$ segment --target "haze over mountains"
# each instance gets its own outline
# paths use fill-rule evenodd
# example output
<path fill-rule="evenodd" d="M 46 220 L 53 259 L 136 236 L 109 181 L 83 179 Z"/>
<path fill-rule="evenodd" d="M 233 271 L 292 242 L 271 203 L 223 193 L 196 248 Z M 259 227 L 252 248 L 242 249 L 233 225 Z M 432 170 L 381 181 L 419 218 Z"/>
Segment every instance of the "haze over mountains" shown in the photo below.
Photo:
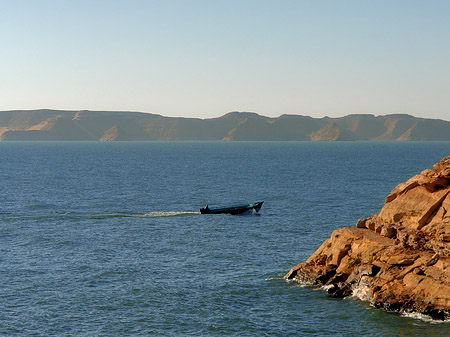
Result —
<path fill-rule="evenodd" d="M 282 115 L 276 119 L 249 112 L 230 112 L 221 117 L 208 119 L 166 117 L 155 114 L 135 112 L 100 111 L 71 111 L 42 109 L 44 110 L 28 110 L 0 111 L 0 140 L 7 141 L 138 141 L 161 140 L 184 141 L 338 141 L 365 140 L 396 141 L 450 141 L 450 121 L 420 118 L 404 114 L 378 116 L 367 114 L 355 114 L 337 118 L 324 117 L 319 118 L 297 115 Z"/>

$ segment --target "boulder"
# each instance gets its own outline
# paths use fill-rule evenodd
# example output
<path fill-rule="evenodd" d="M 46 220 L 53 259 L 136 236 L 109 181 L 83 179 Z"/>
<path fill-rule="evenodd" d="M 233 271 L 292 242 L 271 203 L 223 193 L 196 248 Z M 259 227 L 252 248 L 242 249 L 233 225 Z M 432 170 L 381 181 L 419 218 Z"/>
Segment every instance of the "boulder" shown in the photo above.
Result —
<path fill-rule="evenodd" d="M 433 167 L 398 185 L 387 197 L 384 205 L 379 213 L 365 219 L 359 219 L 354 227 L 347 227 L 334 231 L 329 239 L 324 242 L 308 260 L 293 267 L 284 278 L 315 286 L 323 286 L 332 297 L 344 297 L 353 295 L 370 302 L 375 307 L 390 311 L 418 312 L 440 320 L 450 320 L 450 156 L 436 163 Z"/>

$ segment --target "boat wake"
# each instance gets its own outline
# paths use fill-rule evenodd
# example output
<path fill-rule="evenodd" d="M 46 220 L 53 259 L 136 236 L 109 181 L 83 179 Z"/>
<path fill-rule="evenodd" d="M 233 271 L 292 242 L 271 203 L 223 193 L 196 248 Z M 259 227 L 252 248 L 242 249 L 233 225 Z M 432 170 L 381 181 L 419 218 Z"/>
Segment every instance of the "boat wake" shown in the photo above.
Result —
<path fill-rule="evenodd" d="M 121 218 L 133 217 L 144 218 L 176 217 L 183 216 L 200 215 L 200 211 L 155 211 L 153 212 L 148 212 L 134 213 L 126 212 L 104 213 L 87 214 L 68 212 L 42 214 L 0 214 L 0 221 L 15 221 L 19 220 L 22 221 L 26 220 L 35 221 L 49 221 L 62 218 L 67 220 L 74 219 L 81 219 L 85 218 L 96 219 Z"/>
<path fill-rule="evenodd" d="M 171 217 L 182 216 L 197 215 L 202 214 L 198 211 L 181 211 L 183 212 L 178 211 L 174 211 L 164 212 L 158 211 L 156 212 L 145 213 L 133 215 L 141 218 L 142 217 Z"/>
<path fill-rule="evenodd" d="M 92 214 L 88 216 L 91 218 L 106 218 L 127 217 L 138 217 L 143 218 L 172 217 L 183 216 L 198 215 L 201 213 L 198 211 L 154 211 L 156 212 L 136 213 L 127 213 L 123 212 L 104 214 Z"/>

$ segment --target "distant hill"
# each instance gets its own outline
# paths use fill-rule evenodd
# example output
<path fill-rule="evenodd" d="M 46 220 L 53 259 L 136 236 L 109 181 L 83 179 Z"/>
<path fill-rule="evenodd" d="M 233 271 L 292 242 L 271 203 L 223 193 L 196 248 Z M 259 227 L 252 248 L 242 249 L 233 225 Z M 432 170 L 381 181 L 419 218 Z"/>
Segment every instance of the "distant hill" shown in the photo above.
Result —
<path fill-rule="evenodd" d="M 150 113 L 107 111 L 69 111 L 45 109 L 41 110 L 28 110 L 0 111 L 0 140 L 5 141 L 144 141 L 155 140 L 242 141 L 340 141 L 363 140 L 404 141 L 450 141 L 450 121 L 419 118 L 404 114 L 378 116 L 366 114 L 352 115 L 336 118 L 315 118 L 298 115 L 282 115 L 276 119 L 249 112 L 230 112 L 221 117 L 208 119 L 188 118 L 172 118 Z"/>

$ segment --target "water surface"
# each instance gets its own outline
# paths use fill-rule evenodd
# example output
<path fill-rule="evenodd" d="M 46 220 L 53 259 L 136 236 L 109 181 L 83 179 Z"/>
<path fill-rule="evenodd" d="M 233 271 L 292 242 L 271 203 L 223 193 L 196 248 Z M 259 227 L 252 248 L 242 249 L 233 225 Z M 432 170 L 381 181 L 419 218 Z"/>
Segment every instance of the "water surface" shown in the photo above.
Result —
<path fill-rule="evenodd" d="M 353 142 L 345 143 L 275 142 L 196 142 L 52 143 L 2 142 L 0 149 L 0 335 L 251 335 L 334 335 L 417 336 L 450 334 L 450 325 L 399 315 L 387 314 L 353 298 L 341 300 L 329 298 L 325 292 L 286 282 L 281 278 L 293 266 L 306 260 L 331 233 L 334 229 L 354 225 L 359 218 L 370 216 L 380 210 L 388 193 L 398 184 L 432 165 L 450 152 L 450 142 Z M 265 200 L 260 216 L 200 215 L 197 210 L 206 204 L 217 206 Z"/>

